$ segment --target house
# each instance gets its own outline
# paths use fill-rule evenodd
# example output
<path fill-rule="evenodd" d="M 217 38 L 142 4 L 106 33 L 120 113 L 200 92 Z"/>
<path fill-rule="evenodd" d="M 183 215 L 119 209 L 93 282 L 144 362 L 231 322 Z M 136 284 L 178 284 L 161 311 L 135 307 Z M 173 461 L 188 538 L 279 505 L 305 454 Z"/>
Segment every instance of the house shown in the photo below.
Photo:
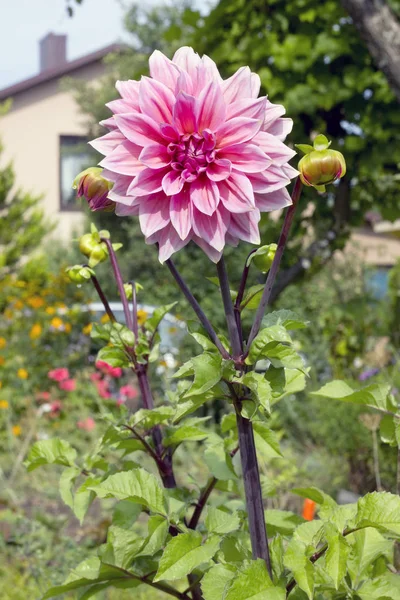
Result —
<path fill-rule="evenodd" d="M 4 147 L 3 161 L 13 161 L 18 187 L 36 195 L 43 194 L 43 203 L 47 217 L 56 224 L 55 234 L 59 239 L 68 240 L 83 224 L 83 213 L 71 187 L 75 175 L 88 166 L 88 153 L 84 119 L 71 93 L 61 89 L 60 82 L 66 76 L 93 82 L 102 76 L 107 68 L 102 61 L 107 54 L 121 50 L 121 45 L 114 44 L 72 61 L 67 61 L 67 36 L 50 33 L 40 41 L 40 72 L 36 75 L 0 91 L 0 104 L 11 97 L 12 101 L 11 109 L 0 119 L 0 139 Z"/>

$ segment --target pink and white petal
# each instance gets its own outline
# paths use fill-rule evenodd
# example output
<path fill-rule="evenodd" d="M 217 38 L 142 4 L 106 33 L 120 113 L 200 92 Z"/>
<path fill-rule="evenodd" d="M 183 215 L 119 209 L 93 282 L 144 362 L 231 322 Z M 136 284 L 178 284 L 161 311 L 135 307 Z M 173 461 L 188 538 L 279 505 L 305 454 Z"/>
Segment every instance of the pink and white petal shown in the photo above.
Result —
<path fill-rule="evenodd" d="M 218 158 L 208 165 L 206 173 L 208 178 L 213 181 L 217 182 L 222 181 L 226 179 L 231 175 L 232 165 L 230 161 L 225 159 L 220 159 Z"/>
<path fill-rule="evenodd" d="M 234 75 L 222 82 L 221 86 L 226 104 L 234 102 L 242 98 L 252 98 L 252 91 L 251 72 L 250 67 L 246 66 L 240 68 Z"/>
<path fill-rule="evenodd" d="M 271 124 L 266 131 L 271 134 L 278 138 L 279 140 L 284 141 L 287 135 L 292 131 L 293 125 L 293 120 L 289 118 L 279 118 Z"/>
<path fill-rule="evenodd" d="M 171 123 L 172 119 L 172 110 L 175 100 L 175 95 L 166 85 L 156 80 L 146 77 L 142 77 L 140 84 L 139 98 L 140 108 L 141 112 L 149 116 L 155 121 L 159 123 Z"/>
<path fill-rule="evenodd" d="M 182 71 L 180 74 L 176 84 L 175 91 L 175 96 L 179 96 L 178 95 L 181 91 L 193 96 L 194 94 L 194 85 L 192 80 L 190 76 L 186 71 Z"/>
<path fill-rule="evenodd" d="M 119 114 L 130 113 L 136 111 L 137 109 L 130 104 L 127 100 L 121 99 L 115 99 L 105 104 L 112 111 L 115 116 L 115 114 Z"/>
<path fill-rule="evenodd" d="M 128 102 L 135 110 L 139 110 L 139 88 L 140 82 L 133 80 L 122 81 L 120 80 L 116 82 L 116 88 L 122 98 Z"/>
<path fill-rule="evenodd" d="M 116 215 L 121 217 L 128 216 L 138 216 L 139 214 L 139 205 L 130 206 L 117 202 L 115 208 L 115 213 Z"/>
<path fill-rule="evenodd" d="M 211 216 L 205 214 L 193 207 L 192 210 L 192 225 L 194 233 L 218 251 L 222 251 L 225 244 L 225 235 L 230 222 L 230 216 L 228 211 L 222 210 L 223 211 L 218 210 Z"/>
<path fill-rule="evenodd" d="M 201 212 L 207 215 L 212 215 L 216 210 L 218 206 L 220 198 L 218 184 L 210 180 L 205 173 L 190 184 L 190 198 L 194 206 Z"/>
<path fill-rule="evenodd" d="M 183 134 L 188 133 L 192 133 L 197 130 L 196 111 L 196 101 L 194 97 L 183 92 L 179 92 L 173 110 L 173 124 L 178 131 Z"/>
<path fill-rule="evenodd" d="M 182 248 L 189 243 L 191 239 L 191 234 L 184 240 L 181 239 L 171 224 L 166 227 L 145 240 L 147 244 L 158 243 L 159 245 L 159 259 L 162 264 L 171 257 L 171 255 Z"/>
<path fill-rule="evenodd" d="M 117 146 L 125 140 L 124 136 L 118 129 L 114 129 L 108 133 L 96 139 L 89 142 L 89 143 L 95 150 L 104 155 L 106 155 L 113 151 Z"/>
<path fill-rule="evenodd" d="M 286 111 L 284 107 L 281 105 L 274 104 L 268 101 L 267 100 L 264 122 L 262 129 L 263 131 L 267 131 L 273 122 L 284 115 Z"/>
<path fill-rule="evenodd" d="M 110 130 L 111 131 L 117 129 L 117 125 L 115 121 L 114 116 L 112 116 L 107 119 L 100 121 L 99 124 L 104 127 Z"/>
<path fill-rule="evenodd" d="M 171 89 L 174 90 L 178 78 L 181 71 L 181 69 L 163 54 L 156 49 L 149 58 L 149 68 L 151 77 L 156 80 L 159 81 Z"/>
<path fill-rule="evenodd" d="M 215 130 L 225 122 L 226 108 L 221 89 L 219 84 L 211 81 L 206 86 L 200 93 L 197 99 L 196 105 L 197 121 L 197 129 L 200 133 L 205 129 Z"/>
<path fill-rule="evenodd" d="M 198 54 L 194 52 L 193 48 L 185 46 L 178 49 L 175 53 L 172 59 L 173 63 L 183 69 L 191 76 L 197 76 L 197 69 L 202 65 L 201 60 Z"/>
<path fill-rule="evenodd" d="M 231 214 L 231 220 L 229 228 L 229 231 L 231 235 L 245 241 L 256 245 L 260 244 L 260 237 L 258 224 L 260 220 L 260 214 L 259 210 L 255 209 L 253 211 L 242 214 Z"/>
<path fill-rule="evenodd" d="M 290 165 L 288 164 L 281 166 L 281 168 L 282 172 L 290 179 L 292 179 L 298 176 L 299 176 L 299 171 Z"/>
<path fill-rule="evenodd" d="M 251 90 L 252 96 L 253 98 L 257 98 L 259 94 L 261 86 L 261 81 L 259 75 L 256 73 L 251 73 Z"/>
<path fill-rule="evenodd" d="M 171 161 L 171 157 L 168 153 L 165 146 L 161 144 L 152 144 L 142 149 L 138 159 L 145 165 L 153 169 L 157 169 L 165 167 L 169 165 Z"/>
<path fill-rule="evenodd" d="M 185 186 L 180 193 L 174 196 L 170 200 L 169 210 L 170 212 L 170 218 L 171 222 L 179 236 L 182 240 L 186 239 L 190 232 L 191 228 L 191 217 L 190 196 L 188 186 Z"/>
<path fill-rule="evenodd" d="M 225 208 L 232 213 L 244 213 L 253 210 L 255 207 L 255 202 L 252 184 L 247 176 L 232 170 L 231 176 L 226 180 L 222 181 L 218 183 L 222 203 Z"/>
<path fill-rule="evenodd" d="M 218 156 L 224 159 L 228 159 L 231 163 L 233 168 L 245 173 L 254 173 L 263 171 L 269 167 L 272 163 L 272 161 L 256 144 L 245 143 L 226 147 L 218 152 Z"/>
<path fill-rule="evenodd" d="M 261 130 L 253 139 L 252 141 L 260 147 L 262 151 L 270 157 L 274 163 L 280 166 L 284 165 L 296 155 L 296 151 L 290 148 L 274 136 L 269 133 Z"/>
<path fill-rule="evenodd" d="M 217 148 L 222 148 L 247 141 L 253 138 L 258 132 L 261 126 L 261 121 L 254 119 L 242 117 L 236 117 L 225 122 L 215 133 L 217 142 Z"/>
<path fill-rule="evenodd" d="M 229 244 L 230 246 L 237 247 L 240 241 L 239 238 L 236 237 L 230 234 L 229 230 L 226 234 L 226 239 L 225 237 L 226 244 Z"/>
<path fill-rule="evenodd" d="M 223 250 L 218 251 L 210 245 L 197 235 L 193 235 L 192 241 L 198 245 L 205 253 L 212 262 L 218 263 L 222 256 Z"/>
<path fill-rule="evenodd" d="M 142 149 L 141 147 L 126 140 L 121 144 L 120 144 L 98 164 L 109 170 L 119 174 L 134 177 L 140 173 L 145 167 L 140 161 L 138 157 Z"/>
<path fill-rule="evenodd" d="M 223 80 L 220 74 L 216 64 L 209 56 L 203 55 L 201 60 L 202 64 L 202 70 L 205 70 L 206 74 L 206 81 L 213 81 L 221 85 Z"/>
<path fill-rule="evenodd" d="M 249 174 L 249 178 L 252 186 L 255 193 L 269 193 L 280 189 L 287 186 L 290 182 L 290 178 L 283 172 L 283 168 L 273 165 L 271 165 L 264 173 Z"/>
<path fill-rule="evenodd" d="M 162 190 L 162 180 L 168 169 L 152 169 L 147 167 L 135 177 L 131 183 L 127 191 L 128 195 L 140 197 L 150 195 L 158 192 Z"/>
<path fill-rule="evenodd" d="M 161 143 L 166 142 L 162 136 L 159 125 L 152 119 L 149 116 L 138 113 L 129 113 L 122 115 L 116 115 L 115 118 L 119 129 L 125 136 L 128 140 L 140 146 L 144 147 L 154 142 Z"/>
<path fill-rule="evenodd" d="M 255 119 L 260 119 L 263 121 L 265 114 L 265 108 L 267 101 L 267 97 L 262 97 L 257 99 L 249 98 L 240 99 L 228 105 L 227 104 L 226 119 L 227 120 L 237 117 L 245 117 Z"/>
<path fill-rule="evenodd" d="M 156 232 L 166 227 L 170 223 L 169 206 L 169 199 L 163 194 L 158 194 L 153 197 L 142 198 L 140 203 L 139 212 L 139 220 L 141 229 L 144 235 L 148 237 L 152 235 Z"/>
<path fill-rule="evenodd" d="M 174 171 L 169 169 L 164 176 L 162 180 L 162 188 L 166 195 L 171 196 L 178 194 L 182 190 L 184 183 L 183 179 L 180 172 Z"/>
<path fill-rule="evenodd" d="M 256 207 L 262 212 L 269 212 L 280 209 L 288 207 L 292 204 L 292 200 L 288 191 L 286 187 L 281 189 L 267 194 L 255 194 Z"/>

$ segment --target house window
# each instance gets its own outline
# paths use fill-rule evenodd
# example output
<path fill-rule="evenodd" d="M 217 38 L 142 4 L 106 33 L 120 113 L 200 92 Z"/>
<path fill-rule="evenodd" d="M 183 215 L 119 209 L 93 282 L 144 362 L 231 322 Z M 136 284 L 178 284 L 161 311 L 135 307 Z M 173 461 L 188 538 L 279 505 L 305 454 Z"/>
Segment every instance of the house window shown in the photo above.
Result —
<path fill-rule="evenodd" d="M 60 210 L 80 210 L 81 206 L 80 201 L 76 199 L 76 190 L 71 189 L 73 182 L 77 174 L 91 165 L 93 159 L 85 137 L 79 136 L 62 135 L 60 138 Z"/>

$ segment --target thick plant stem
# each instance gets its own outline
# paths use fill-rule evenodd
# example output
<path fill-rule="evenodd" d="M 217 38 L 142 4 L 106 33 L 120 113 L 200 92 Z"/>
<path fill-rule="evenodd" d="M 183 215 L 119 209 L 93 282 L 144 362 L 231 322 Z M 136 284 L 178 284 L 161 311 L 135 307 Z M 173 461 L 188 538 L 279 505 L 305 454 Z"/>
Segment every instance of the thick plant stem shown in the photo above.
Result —
<path fill-rule="evenodd" d="M 284 221 L 278 242 L 275 256 L 269 272 L 260 302 L 256 312 L 255 318 L 252 327 L 247 343 L 247 349 L 250 348 L 252 342 L 259 332 L 264 314 L 269 301 L 279 268 L 283 253 L 287 243 L 288 237 L 302 188 L 302 183 L 298 177 L 295 183 L 292 195 L 292 204 L 286 212 Z"/>
<path fill-rule="evenodd" d="M 272 580 L 272 571 L 265 520 L 261 486 L 253 431 L 252 422 L 241 415 L 241 400 L 233 393 L 235 403 L 239 445 L 245 492 L 253 559 L 261 558 L 265 561 L 269 574 Z M 225 263 L 222 257 L 217 266 L 219 280 L 233 355 L 238 360 L 242 351 L 240 337 L 235 317 L 234 309 L 230 294 L 230 288 Z"/>
<path fill-rule="evenodd" d="M 92 274 L 91 279 L 91 280 L 96 291 L 103 305 L 106 312 L 106 313 L 112 322 L 116 322 L 116 318 L 112 310 L 104 293 L 96 276 Z"/>
<path fill-rule="evenodd" d="M 125 291 L 121 272 L 116 255 L 110 240 L 106 238 L 102 238 L 102 242 L 106 244 L 109 254 L 110 260 L 118 290 L 121 300 L 123 306 L 126 323 L 127 327 L 133 332 L 133 328 L 132 315 L 129 306 Z"/>
<path fill-rule="evenodd" d="M 165 262 L 175 280 L 194 311 L 213 342 L 224 358 L 229 358 L 229 354 L 223 346 L 211 324 L 195 298 L 179 273 L 171 259 L 170 259 Z"/>

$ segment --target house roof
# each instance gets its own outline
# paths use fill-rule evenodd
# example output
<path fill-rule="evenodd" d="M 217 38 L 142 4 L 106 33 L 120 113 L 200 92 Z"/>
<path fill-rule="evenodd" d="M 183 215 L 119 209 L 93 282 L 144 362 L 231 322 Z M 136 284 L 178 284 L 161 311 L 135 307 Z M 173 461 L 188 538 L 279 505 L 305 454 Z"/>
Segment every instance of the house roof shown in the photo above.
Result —
<path fill-rule="evenodd" d="M 112 52 L 118 52 L 124 49 L 124 45 L 115 43 L 79 58 L 72 61 L 66 62 L 53 69 L 46 70 L 34 76 L 0 90 L 0 101 L 3 101 L 20 93 L 33 88 L 41 84 L 66 75 L 78 69 L 99 61 Z"/>

